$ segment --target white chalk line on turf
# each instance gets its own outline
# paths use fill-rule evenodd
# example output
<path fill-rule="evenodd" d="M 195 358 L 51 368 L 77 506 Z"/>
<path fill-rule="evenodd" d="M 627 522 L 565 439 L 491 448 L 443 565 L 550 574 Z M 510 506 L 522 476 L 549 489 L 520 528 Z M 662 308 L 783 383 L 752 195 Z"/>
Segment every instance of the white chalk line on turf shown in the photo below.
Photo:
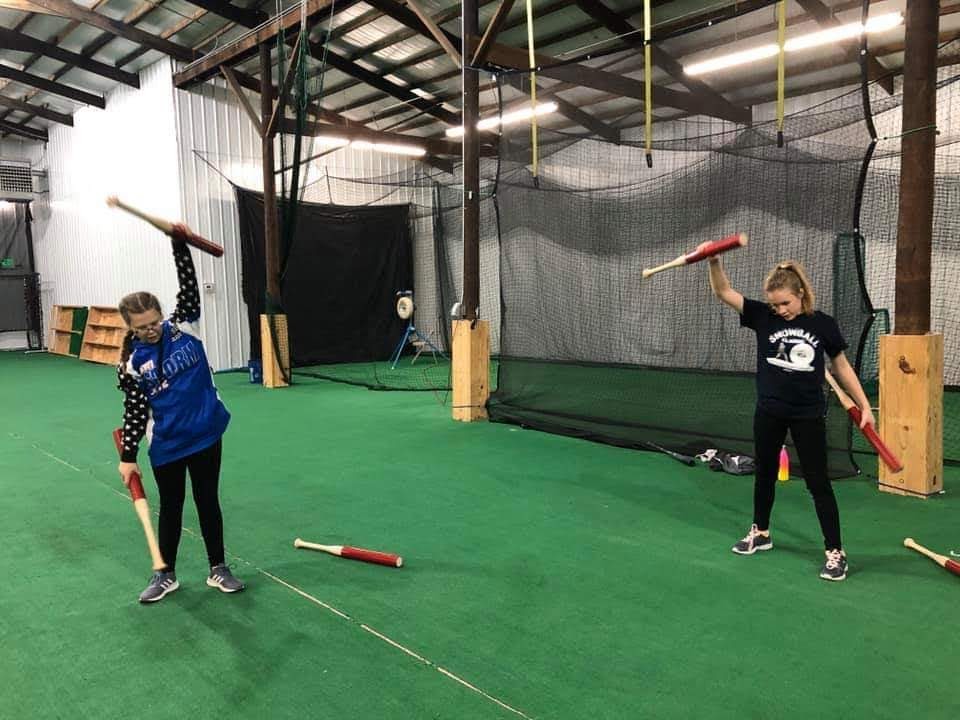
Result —
<path fill-rule="evenodd" d="M 79 473 L 90 472 L 90 470 L 85 470 L 76 466 L 65 460 L 47 451 L 38 444 L 34 442 L 26 441 L 36 450 L 47 457 Z M 8 436 L 17 440 L 26 440 L 25 436 L 10 432 Z"/>
<path fill-rule="evenodd" d="M 423 657 L 365 624 L 361 623 L 361 628 L 423 663 L 434 668 L 442 674 L 478 694 L 504 708 L 522 717 L 530 718 L 521 711 L 507 704 L 442 667 Z"/>
<path fill-rule="evenodd" d="M 249 565 L 261 574 L 343 619 L 355 623 L 363 630 L 420 662 L 435 669 L 439 673 L 495 704 L 527 720 L 534 720 L 530 716 L 506 703 L 446 669 L 413 651 L 368 625 L 355 620 L 349 615 L 277 576 L 232 553 L 228 553 L 233 558 Z M 34 448 L 51 459 L 79 473 L 84 473 L 85 471 L 43 449 L 35 443 L 31 443 Z M 103 483 L 110 491 L 125 500 L 129 500 L 128 495 Z M 183 527 L 184 531 L 196 539 L 200 539 L 199 533 L 188 527 Z M 91 468 L 85 472 L 95 475 Z M 15 436 L 11 433 L 11 437 L 24 438 Z"/>
<path fill-rule="evenodd" d="M 366 624 L 358 621 L 334 607 L 290 583 L 257 566 L 231 553 L 232 557 L 248 564 L 258 572 L 323 608 L 329 610 L 344 619 L 359 626 L 360 628 L 422 663 L 433 668 L 445 676 L 503 708 L 527 720 L 533 720 L 532 717 L 506 703 L 440 666 Z"/>

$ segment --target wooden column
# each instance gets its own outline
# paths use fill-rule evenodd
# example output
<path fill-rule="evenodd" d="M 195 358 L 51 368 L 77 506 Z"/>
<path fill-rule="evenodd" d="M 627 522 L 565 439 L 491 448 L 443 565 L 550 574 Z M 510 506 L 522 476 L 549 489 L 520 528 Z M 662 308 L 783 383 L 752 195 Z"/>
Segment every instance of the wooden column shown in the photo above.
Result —
<path fill-rule="evenodd" d="M 275 130 L 269 129 L 273 108 L 272 64 L 270 45 L 265 42 L 259 45 L 261 72 L 261 127 L 264 134 L 262 138 L 262 159 L 264 214 L 264 241 L 266 276 L 266 314 L 261 317 L 261 348 L 264 386 L 270 388 L 287 386 L 281 367 L 289 374 L 289 349 L 287 335 L 286 316 L 278 313 L 280 306 L 280 283 L 279 234 L 275 179 L 274 150 Z"/>
<path fill-rule="evenodd" d="M 478 318 L 479 292 L 479 164 L 478 133 L 476 126 L 479 119 L 479 72 L 468 67 L 469 63 L 464 62 L 462 66 L 462 96 L 463 110 L 462 117 L 464 132 L 462 138 L 463 186 L 463 286 L 464 290 L 463 305 L 466 319 Z M 462 58 L 472 57 L 471 39 L 479 34 L 478 6 L 476 0 L 462 0 Z"/>
<path fill-rule="evenodd" d="M 942 436 L 943 370 L 943 336 L 930 334 L 932 234 L 935 169 L 936 84 L 939 7 L 939 0 L 907 0 L 906 12 L 900 195 L 896 260 L 896 298 L 894 334 L 880 338 L 880 430 L 882 439 L 904 463 L 901 473 L 893 473 L 880 462 L 880 487 L 882 491 L 925 498 L 942 490 L 943 452 Z"/>
<path fill-rule="evenodd" d="M 944 347 L 942 334 L 920 335 L 886 335 L 880 337 L 880 403 L 881 411 L 880 434 L 884 443 L 903 463 L 903 470 L 894 474 L 883 462 L 879 463 L 879 486 L 881 491 L 923 498 L 939 493 L 943 488 L 943 381 Z"/>
<path fill-rule="evenodd" d="M 486 402 L 489 396 L 489 322 L 478 320 L 479 311 L 480 215 L 478 132 L 476 126 L 479 116 L 479 76 L 477 71 L 467 67 L 469 63 L 465 61 L 462 66 L 463 136 L 463 282 L 464 294 L 462 299 L 465 319 L 453 322 L 452 364 L 453 418 L 462 422 L 487 419 Z M 462 0 L 462 58 L 472 58 L 474 52 L 473 39 L 479 35 L 478 0 Z"/>
<path fill-rule="evenodd" d="M 454 419 L 468 422 L 487 419 L 486 403 L 489 397 L 489 322 L 478 320 L 458 320 L 453 322 L 452 341 L 452 411 Z"/>
<path fill-rule="evenodd" d="M 939 0 L 908 0 L 906 13 L 900 194 L 896 259 L 896 295 L 895 334 L 919 335 L 930 331 L 931 257 L 934 188 L 937 54 L 939 15 Z"/>

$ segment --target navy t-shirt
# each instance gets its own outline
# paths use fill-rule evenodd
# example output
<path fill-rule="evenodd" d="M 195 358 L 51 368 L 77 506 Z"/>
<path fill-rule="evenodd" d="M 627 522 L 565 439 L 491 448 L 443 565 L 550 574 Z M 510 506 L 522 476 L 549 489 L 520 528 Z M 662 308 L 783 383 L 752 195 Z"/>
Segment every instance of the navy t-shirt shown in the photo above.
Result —
<path fill-rule="evenodd" d="M 816 418 L 826 414 L 826 400 L 824 392 L 824 355 L 834 358 L 848 347 L 835 320 L 827 314 L 817 311 L 811 315 L 801 314 L 789 321 L 780 317 L 765 303 L 745 298 L 740 323 L 757 334 L 757 366 L 756 379 L 758 402 L 760 409 L 774 416 L 784 418 Z"/>

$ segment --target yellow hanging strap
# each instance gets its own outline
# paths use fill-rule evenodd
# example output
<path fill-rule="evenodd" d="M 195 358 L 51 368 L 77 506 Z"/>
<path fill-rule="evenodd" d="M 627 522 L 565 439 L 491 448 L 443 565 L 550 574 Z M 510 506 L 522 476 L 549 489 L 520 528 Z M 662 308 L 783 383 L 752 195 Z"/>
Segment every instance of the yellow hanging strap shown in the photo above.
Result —
<path fill-rule="evenodd" d="M 651 13 L 650 0 L 644 0 L 644 64 L 645 86 L 645 138 L 646 160 L 648 168 L 652 166 L 652 92 L 651 27 Z"/>
<path fill-rule="evenodd" d="M 778 45 L 779 49 L 778 56 L 777 81 L 777 147 L 783 147 L 784 141 L 783 135 L 784 125 L 785 70 L 785 46 L 786 24 L 786 0 L 781 0 L 778 5 Z"/>
<path fill-rule="evenodd" d="M 536 74 L 534 70 L 536 66 L 534 42 L 534 34 L 532 0 L 526 0 L 527 29 L 530 72 L 531 118 L 532 165 L 532 174 L 536 184 L 538 176 L 538 138 L 536 90 Z"/>

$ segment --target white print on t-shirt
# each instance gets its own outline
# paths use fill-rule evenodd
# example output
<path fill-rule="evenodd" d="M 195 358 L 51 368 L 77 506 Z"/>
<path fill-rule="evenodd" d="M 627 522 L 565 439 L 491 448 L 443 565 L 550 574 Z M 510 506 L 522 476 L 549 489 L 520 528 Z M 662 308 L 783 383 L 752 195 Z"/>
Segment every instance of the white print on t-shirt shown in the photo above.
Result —
<path fill-rule="evenodd" d="M 766 358 L 767 362 L 790 372 L 810 372 L 814 371 L 815 348 L 819 343 L 819 339 L 805 330 L 793 328 L 781 330 L 770 335 L 768 339 L 771 344 L 777 344 L 776 356 Z"/>

